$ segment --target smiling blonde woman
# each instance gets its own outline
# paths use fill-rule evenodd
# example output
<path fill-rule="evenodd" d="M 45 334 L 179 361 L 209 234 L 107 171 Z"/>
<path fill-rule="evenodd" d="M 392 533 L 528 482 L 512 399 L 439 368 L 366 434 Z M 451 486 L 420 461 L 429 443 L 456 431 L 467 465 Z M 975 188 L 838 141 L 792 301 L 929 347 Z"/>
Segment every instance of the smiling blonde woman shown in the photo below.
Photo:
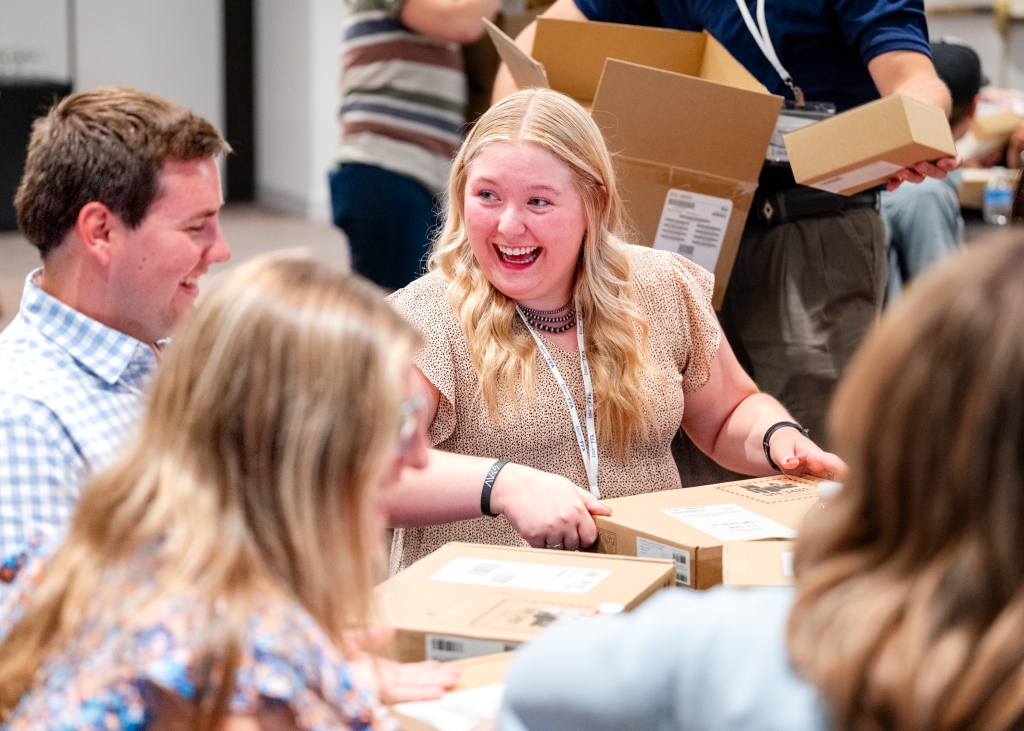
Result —
<path fill-rule="evenodd" d="M 713 275 L 675 254 L 628 245 L 613 166 L 600 131 L 586 112 L 568 97 L 548 90 L 525 90 L 496 104 L 477 122 L 454 161 L 448 192 L 447 221 L 430 258 L 428 274 L 391 297 L 392 304 L 418 327 L 426 343 L 415 359 L 434 446 L 426 469 L 391 492 L 388 509 L 396 532 L 391 569 L 397 571 L 451 539 L 574 550 L 597 539 L 591 514 L 607 514 L 599 499 L 681 487 L 669 446 L 680 425 L 717 463 L 747 474 L 774 474 L 764 443 L 769 441 L 771 460 L 788 473 L 827 475 L 843 470 L 842 463 L 809 441 L 775 399 L 759 393 L 723 339 L 710 303 Z"/>

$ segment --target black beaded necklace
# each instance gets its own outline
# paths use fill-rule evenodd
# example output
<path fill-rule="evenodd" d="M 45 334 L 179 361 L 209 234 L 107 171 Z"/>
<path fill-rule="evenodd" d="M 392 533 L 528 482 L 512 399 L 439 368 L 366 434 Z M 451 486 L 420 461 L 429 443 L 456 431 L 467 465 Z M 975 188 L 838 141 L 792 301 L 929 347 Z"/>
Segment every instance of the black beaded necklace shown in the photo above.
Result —
<path fill-rule="evenodd" d="M 571 301 L 561 307 L 554 310 L 545 311 L 528 308 L 520 304 L 518 306 L 532 327 L 550 333 L 560 333 L 568 330 L 576 325 L 576 314 Z"/>

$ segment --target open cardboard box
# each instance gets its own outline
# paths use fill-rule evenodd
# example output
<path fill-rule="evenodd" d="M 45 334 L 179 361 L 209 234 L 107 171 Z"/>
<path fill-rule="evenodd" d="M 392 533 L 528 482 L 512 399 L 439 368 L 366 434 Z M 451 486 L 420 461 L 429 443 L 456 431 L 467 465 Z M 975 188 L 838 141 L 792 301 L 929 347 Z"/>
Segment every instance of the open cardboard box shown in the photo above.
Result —
<path fill-rule="evenodd" d="M 1013 133 L 1022 122 L 1022 117 L 1012 110 L 1004 110 L 993 114 L 978 115 L 973 120 L 969 132 L 956 142 L 957 149 L 966 163 L 986 156 L 998 148 L 1005 146 Z"/>
<path fill-rule="evenodd" d="M 784 139 L 796 183 L 843 195 L 851 195 L 883 184 L 899 170 L 921 162 L 956 156 L 957 150 L 945 113 L 937 107 L 903 95 L 894 95 L 880 99 L 786 134 Z"/>
<path fill-rule="evenodd" d="M 435 701 L 404 703 L 392 706 L 392 711 L 402 731 L 446 731 L 454 726 L 449 721 L 462 722 L 460 728 L 466 728 L 468 722 L 492 720 L 496 715 L 497 708 L 496 701 L 500 697 L 505 675 L 514 653 L 507 652 L 452 662 L 462 671 L 458 683 L 441 699 Z"/>
<path fill-rule="evenodd" d="M 396 629 L 396 658 L 405 663 L 427 659 L 454 660 L 510 650 L 540 633 L 549 625 L 566 617 L 614 613 L 631 610 L 655 592 L 673 584 L 674 568 L 670 561 L 547 550 L 458 543 L 447 544 L 376 587 L 375 600 L 381 623 Z"/>
<path fill-rule="evenodd" d="M 591 112 L 603 132 L 616 161 L 620 192 L 641 244 L 676 252 L 714 272 L 716 279 L 714 306 L 721 303 L 783 98 L 772 95 L 708 33 L 593 22 L 566 21 L 538 18 L 532 58 L 492 25 L 487 29 L 518 86 L 552 88 L 573 98 Z"/>
<path fill-rule="evenodd" d="M 808 511 L 818 503 L 817 479 L 777 476 L 658 492 L 602 501 L 613 510 L 612 516 L 594 516 L 599 532 L 597 551 L 601 553 L 672 559 L 676 567 L 676 585 L 705 590 L 723 582 L 723 551 L 733 541 L 771 541 L 795 538 Z"/>

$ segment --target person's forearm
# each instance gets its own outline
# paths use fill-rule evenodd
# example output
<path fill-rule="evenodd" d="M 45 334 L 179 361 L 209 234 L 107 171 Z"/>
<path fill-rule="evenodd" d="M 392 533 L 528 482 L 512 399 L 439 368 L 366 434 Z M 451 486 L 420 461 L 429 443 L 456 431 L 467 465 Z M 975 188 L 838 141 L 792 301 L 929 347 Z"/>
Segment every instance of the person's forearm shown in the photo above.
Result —
<path fill-rule="evenodd" d="M 908 79 L 896 89 L 895 93 L 910 97 L 938 107 L 944 110 L 948 119 L 952 110 L 952 100 L 947 86 L 939 79 L 933 76 L 922 75 Z"/>
<path fill-rule="evenodd" d="M 430 449 L 427 468 L 420 470 L 404 469 L 398 485 L 386 491 L 385 497 L 389 526 L 395 528 L 419 527 L 481 517 L 480 499 L 483 483 L 489 469 L 495 463 L 494 459 L 456 454 L 434 449 Z"/>
<path fill-rule="evenodd" d="M 794 421 L 792 417 L 780 403 L 768 394 L 759 393 L 749 396 L 739 403 L 724 423 L 716 439 L 710 455 L 715 462 L 733 471 L 754 476 L 767 476 L 777 474 L 768 463 L 764 453 L 763 440 L 765 433 L 772 425 L 781 421 Z"/>

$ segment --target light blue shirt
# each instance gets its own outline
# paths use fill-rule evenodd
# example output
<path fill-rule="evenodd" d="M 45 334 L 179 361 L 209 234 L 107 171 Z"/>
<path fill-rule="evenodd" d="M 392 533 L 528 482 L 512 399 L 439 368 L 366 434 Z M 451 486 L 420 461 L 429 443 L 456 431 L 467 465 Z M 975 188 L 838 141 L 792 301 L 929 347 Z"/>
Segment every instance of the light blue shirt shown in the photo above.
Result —
<path fill-rule="evenodd" d="M 632 613 L 609 618 L 572 619 L 556 625 L 520 650 L 507 675 L 505 699 L 498 720 L 499 731 L 553 731 L 566 729 L 652 731 L 823 731 L 828 728 L 827 715 L 815 689 L 795 676 L 786 648 L 786 624 L 795 593 L 791 587 L 744 589 L 722 587 L 704 593 L 677 588 L 663 591 Z"/>
<path fill-rule="evenodd" d="M 964 243 L 964 226 L 957 190 L 961 180 L 961 170 L 955 170 L 942 179 L 927 178 L 920 184 L 904 183 L 895 191 L 881 193 L 881 214 L 886 226 L 888 240 L 897 257 L 899 272 L 902 282 L 911 280 Z"/>
<path fill-rule="evenodd" d="M 64 526 L 69 521 L 84 479 L 113 460 L 126 433 L 137 421 L 143 399 L 142 391 L 157 362 L 152 347 L 93 320 L 47 294 L 36 285 L 42 269 L 28 275 L 18 315 L 0 334 L 0 561 L 25 550 L 30 539 Z M 0 597 L 5 589 L 0 582 Z"/>

